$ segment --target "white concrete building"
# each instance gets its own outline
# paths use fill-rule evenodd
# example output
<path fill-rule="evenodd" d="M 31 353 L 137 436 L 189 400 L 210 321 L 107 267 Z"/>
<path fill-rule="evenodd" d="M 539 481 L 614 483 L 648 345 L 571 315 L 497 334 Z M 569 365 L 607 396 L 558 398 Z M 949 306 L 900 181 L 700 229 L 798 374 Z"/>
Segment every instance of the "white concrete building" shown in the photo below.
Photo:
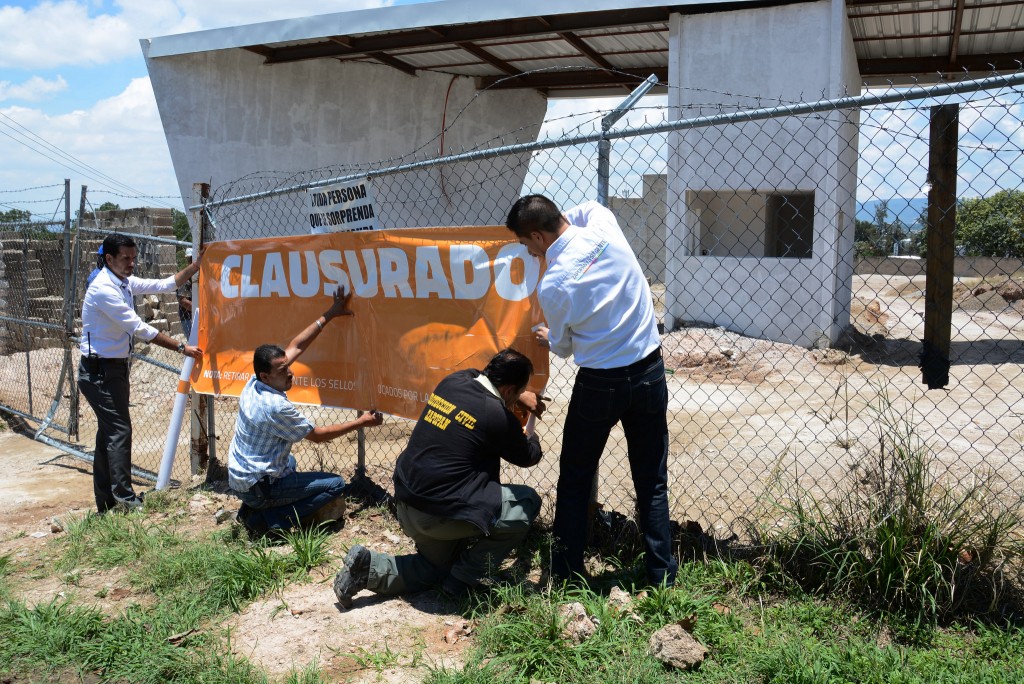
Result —
<path fill-rule="evenodd" d="M 677 118 L 857 93 L 862 82 L 934 80 L 939 72 L 1015 70 L 1024 35 L 1006 31 L 1016 23 L 1015 10 L 1004 3 L 957 10 L 948 22 L 920 23 L 918 8 L 900 9 L 880 0 L 848 7 L 843 0 L 681 0 L 668 6 L 655 0 L 521 0 L 514 4 L 447 1 L 323 15 L 143 40 L 143 47 L 182 195 L 188 202 L 193 182 L 206 181 L 216 187 L 256 173 L 261 180 L 238 186 L 239 191 L 257 191 L 322 178 L 492 145 L 494 137 L 513 132 L 502 144 L 535 139 L 550 98 L 625 94 L 651 73 L 658 77 Z M 666 196 L 661 207 L 632 199 L 619 202 L 619 214 L 631 213 L 634 246 L 652 279 L 665 278 L 668 327 L 708 321 L 747 335 L 807 345 L 836 340 L 849 318 L 856 169 L 857 118 L 835 113 L 690 130 L 668 135 L 668 171 L 663 190 L 654 176 L 645 194 Z M 482 178 L 474 165 L 425 170 L 383 183 L 381 227 L 499 223 L 523 185 L 529 159 L 517 156 Z M 216 227 L 220 238 L 307 232 L 302 207 L 294 193 L 269 199 L 235 225 L 229 215 Z M 989 27 L 960 35 L 965 24 Z M 945 8 L 919 10 L 945 16 Z M 330 166 L 320 176 L 308 170 Z M 405 198 L 412 186 L 418 201 Z"/>
<path fill-rule="evenodd" d="M 807 346 L 834 342 L 849 320 L 857 156 L 857 114 L 837 112 L 697 129 L 669 134 L 666 286 L 668 311 L 666 329 L 696 321 L 712 323 L 746 335 Z M 859 94 L 861 79 L 842 0 L 821 1 L 713 14 L 673 17 L 671 39 L 675 47 L 670 65 L 674 87 L 668 96 L 680 119 L 735 111 L 738 101 L 757 107 Z M 684 59 L 686 53 L 701 54 L 701 60 Z"/>

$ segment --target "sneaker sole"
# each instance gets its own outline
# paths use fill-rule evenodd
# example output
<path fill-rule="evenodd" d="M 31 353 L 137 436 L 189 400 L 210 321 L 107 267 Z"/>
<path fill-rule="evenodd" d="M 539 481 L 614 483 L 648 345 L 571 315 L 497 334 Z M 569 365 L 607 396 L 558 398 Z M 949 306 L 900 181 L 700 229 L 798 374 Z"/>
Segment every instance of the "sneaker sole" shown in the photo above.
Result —
<path fill-rule="evenodd" d="M 339 603 L 346 609 L 352 607 L 352 597 L 366 587 L 366 581 L 357 579 L 368 573 L 371 559 L 369 552 L 364 547 L 353 547 L 345 557 L 343 570 L 336 577 L 332 586 Z"/>

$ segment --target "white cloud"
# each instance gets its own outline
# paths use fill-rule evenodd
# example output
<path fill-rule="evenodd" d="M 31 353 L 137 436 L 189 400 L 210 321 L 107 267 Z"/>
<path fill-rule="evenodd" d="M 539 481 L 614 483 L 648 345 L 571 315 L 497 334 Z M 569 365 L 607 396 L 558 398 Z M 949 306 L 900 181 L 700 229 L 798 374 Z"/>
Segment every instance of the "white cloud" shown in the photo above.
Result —
<path fill-rule="evenodd" d="M 290 3 L 246 0 L 223 0 L 213 3 L 203 0 L 121 0 L 115 4 L 117 12 L 90 12 L 90 2 L 67 0 L 52 1 L 48 0 L 28 9 L 7 5 L 0 8 L 0 67 L 32 69 L 52 68 L 64 65 L 98 65 L 140 55 L 138 39 L 232 25 L 391 5 L 393 0 L 336 0 L 329 2 L 310 0 L 294 0 Z"/>
<path fill-rule="evenodd" d="M 13 84 L 8 81 L 0 81 L 0 102 L 7 100 L 19 100 L 31 102 L 35 102 L 43 99 L 50 95 L 66 90 L 68 86 L 66 81 L 60 76 L 52 80 L 47 80 L 37 76 L 33 77 L 19 84 Z"/>
<path fill-rule="evenodd" d="M 163 132 L 149 79 L 138 78 L 131 81 L 124 91 L 113 97 L 101 100 L 88 109 L 57 115 L 48 115 L 40 109 L 16 106 L 0 110 L 0 157 L 6 161 L 0 169 L 0 188 L 19 188 L 56 183 L 70 176 L 76 196 L 78 185 L 88 185 L 94 206 L 108 199 L 127 207 L 154 203 L 101 194 L 103 189 L 131 195 L 135 193 L 104 178 L 104 174 L 130 186 L 137 192 L 160 196 L 173 194 L 177 189 Z M 61 156 L 58 149 L 88 165 L 91 169 Z M 52 148 L 24 131 L 28 129 L 49 143 Z M 161 200 L 168 205 L 180 206 L 180 200 Z"/>

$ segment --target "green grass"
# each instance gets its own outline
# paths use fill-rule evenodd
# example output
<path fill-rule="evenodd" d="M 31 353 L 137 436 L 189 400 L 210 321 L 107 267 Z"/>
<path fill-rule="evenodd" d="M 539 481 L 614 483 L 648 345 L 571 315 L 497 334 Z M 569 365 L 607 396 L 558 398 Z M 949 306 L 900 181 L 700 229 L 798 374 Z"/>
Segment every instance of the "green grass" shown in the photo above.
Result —
<path fill-rule="evenodd" d="M 329 524 L 325 523 L 314 527 L 296 528 L 285 533 L 284 538 L 291 547 L 299 567 L 307 571 L 328 561 L 329 555 L 327 546 L 330 536 L 328 532 Z"/>
<path fill-rule="evenodd" d="M 242 659 L 227 656 L 219 638 L 201 628 L 266 593 L 305 578 L 306 569 L 326 560 L 325 534 L 315 530 L 293 536 L 294 548 L 244 543 L 229 531 L 196 540 L 183 536 L 169 523 L 149 521 L 143 514 L 91 515 L 70 522 L 62 544 L 52 546 L 61 552 L 49 571 L 72 585 L 84 568 L 108 569 L 117 566 L 125 569 L 128 582 L 139 592 L 156 598 L 150 608 L 133 604 L 111 617 L 68 600 L 30 606 L 8 599 L 0 610 L 0 672 L 38 671 L 49 674 L 66 670 L 102 673 L 103 681 L 160 682 L 266 682 L 265 677 Z M 293 676 L 295 682 L 318 682 L 319 668 L 308 668 Z M 0 558 L 0 580 L 7 573 L 11 557 Z M 198 630 L 178 643 L 172 645 L 167 637 Z"/>
<path fill-rule="evenodd" d="M 632 613 L 613 611 L 604 595 L 588 591 L 529 592 L 520 587 L 503 587 L 476 608 L 479 623 L 477 644 L 463 668 L 433 668 L 425 680 L 428 684 L 528 684 L 532 682 L 777 682 L 818 684 L 829 682 L 901 683 L 1024 682 L 1024 631 L 1019 627 L 972 624 L 939 630 L 929 646 L 899 645 L 893 641 L 891 627 L 855 605 L 797 593 L 789 597 L 768 592 L 754 567 L 745 562 L 715 560 L 683 564 L 676 588 L 649 591 L 645 598 L 634 598 Z M 650 635 L 664 625 L 682 619 L 693 625 L 692 634 L 709 649 L 709 656 L 697 671 L 686 673 L 669 671 L 647 653 Z M 601 622 L 595 635 L 576 646 L 564 637 L 558 607 L 576 600 Z"/>
<path fill-rule="evenodd" d="M 815 495 L 780 474 L 751 533 L 762 542 L 784 578 L 814 593 L 840 596 L 893 615 L 907 640 L 928 639 L 931 629 L 939 622 L 1013 610 L 1015 601 L 1003 575 L 1024 552 L 1024 501 L 991 474 L 980 471 L 958 481 L 938 479 L 929 447 L 914 432 L 913 421 L 882 398 L 876 409 L 879 445 L 855 464 L 847 478 L 826 494 Z"/>
<path fill-rule="evenodd" d="M 627 683 L 694 682 L 939 682 L 1024 682 L 1024 633 L 1019 624 L 998 621 L 991 613 L 983 621 L 951 614 L 946 621 L 920 627 L 913 611 L 879 610 L 875 596 L 869 602 L 846 591 L 806 590 L 800 574 L 774 557 L 745 560 L 717 558 L 681 564 L 675 588 L 655 588 L 634 596 L 630 609 L 620 610 L 608 602 L 607 591 L 615 580 L 626 586 L 639 576 L 635 565 L 599 578 L 594 589 L 538 589 L 514 580 L 469 605 L 475 628 L 462 667 L 426 666 L 426 682 L 433 684 L 527 684 L 531 682 Z M 195 539 L 182 534 L 172 520 L 157 521 L 137 514 L 92 516 L 69 522 L 66 535 L 46 545 L 54 557 L 39 570 L 44 577 L 86 579 L 95 570 L 118 567 L 140 601 L 107 615 L 76 602 L 80 587 L 66 586 L 67 599 L 31 605 L 14 598 L 7 582 L 20 567 L 10 555 L 0 556 L 0 677 L 17 672 L 20 681 L 93 679 L 114 682 L 222 684 L 269 684 L 266 676 L 245 659 L 231 655 L 231 637 L 218 626 L 235 610 L 290 583 L 306 581 L 308 570 L 325 562 L 327 537 L 320 529 L 296 531 L 280 546 L 247 543 L 228 527 Z M 665 625 L 680 622 L 690 625 L 694 636 L 710 650 L 699 670 L 684 674 L 668 670 L 648 653 L 650 635 Z M 391 667 L 416 668 L 432 661 L 420 643 L 411 654 L 383 645 L 346 655 L 358 666 L 380 677 Z M 566 637 L 561 608 L 578 601 L 597 625 L 594 634 L 579 644 Z M 315 661 L 274 681 L 298 684 L 320 684 L 329 680 Z M 545 539 L 539 535 L 518 554 L 527 567 L 545 555 Z M 929 502 L 939 489 L 928 486 L 914 490 Z M 519 578 L 518 569 L 501 576 Z M 800 572 L 821 572 L 819 565 Z"/>

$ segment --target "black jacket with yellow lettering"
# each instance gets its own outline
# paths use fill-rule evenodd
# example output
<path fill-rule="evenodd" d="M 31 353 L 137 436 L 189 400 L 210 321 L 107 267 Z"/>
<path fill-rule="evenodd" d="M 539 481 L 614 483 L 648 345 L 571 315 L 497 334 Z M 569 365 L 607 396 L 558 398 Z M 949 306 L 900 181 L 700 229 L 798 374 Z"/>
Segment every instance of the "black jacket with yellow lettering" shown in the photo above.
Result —
<path fill-rule="evenodd" d="M 500 512 L 501 498 L 499 468 L 501 459 L 526 468 L 538 463 L 542 455 L 538 437 L 527 438 L 518 419 L 507 409 L 501 399 L 475 379 L 481 374 L 479 370 L 463 370 L 451 374 L 438 384 L 414 428 L 407 446 L 397 461 L 394 476 L 395 498 L 427 514 L 468 521 L 488 533 Z"/>

